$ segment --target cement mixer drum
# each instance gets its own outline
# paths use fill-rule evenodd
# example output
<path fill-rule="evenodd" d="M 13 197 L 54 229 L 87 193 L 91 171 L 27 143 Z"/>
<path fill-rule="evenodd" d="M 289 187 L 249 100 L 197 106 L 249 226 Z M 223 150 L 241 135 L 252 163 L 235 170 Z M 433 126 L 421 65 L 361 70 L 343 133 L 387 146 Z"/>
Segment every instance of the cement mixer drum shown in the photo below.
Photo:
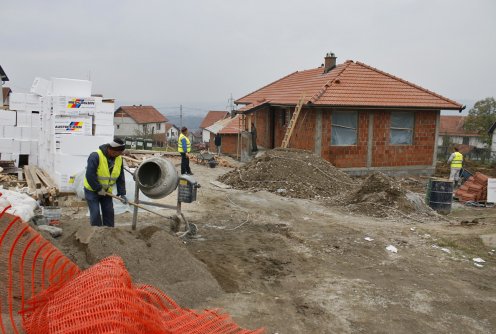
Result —
<path fill-rule="evenodd" d="M 142 193 L 150 198 L 155 199 L 163 198 L 173 192 L 176 188 L 178 184 L 178 174 L 172 162 L 166 159 L 158 157 L 152 157 L 142 162 L 135 173 L 136 179 L 138 186 Z"/>

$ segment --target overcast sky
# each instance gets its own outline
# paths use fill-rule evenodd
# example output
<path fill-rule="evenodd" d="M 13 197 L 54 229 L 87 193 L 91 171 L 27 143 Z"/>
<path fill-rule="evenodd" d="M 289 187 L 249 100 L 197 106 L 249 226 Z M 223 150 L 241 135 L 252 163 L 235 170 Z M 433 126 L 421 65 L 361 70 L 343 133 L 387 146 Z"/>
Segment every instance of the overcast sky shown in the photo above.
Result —
<path fill-rule="evenodd" d="M 326 52 L 335 52 L 339 63 L 349 59 L 363 62 L 465 104 L 490 96 L 496 97 L 496 0 L 345 0 L 341 1 L 321 0 L 222 0 L 141 1 L 119 0 L 63 0 L 33 1 L 1 1 L 0 63 L 11 80 L 9 84 L 15 91 L 28 91 L 35 76 L 92 79 L 94 92 L 117 98 L 119 104 L 126 103 L 154 104 L 166 113 L 182 103 L 191 113 L 203 108 L 225 109 L 231 92 L 235 99 L 294 71 L 319 67 Z"/>

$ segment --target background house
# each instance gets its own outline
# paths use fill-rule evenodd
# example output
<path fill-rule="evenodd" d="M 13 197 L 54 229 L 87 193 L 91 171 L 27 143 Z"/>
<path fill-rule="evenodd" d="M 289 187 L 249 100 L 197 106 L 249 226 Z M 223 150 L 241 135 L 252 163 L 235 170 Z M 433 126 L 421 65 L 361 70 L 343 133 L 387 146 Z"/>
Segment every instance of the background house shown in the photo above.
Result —
<path fill-rule="evenodd" d="M 392 174 L 397 173 L 432 174 L 435 168 L 440 110 L 462 110 L 464 106 L 440 95 L 363 63 L 349 60 L 342 64 L 336 64 L 335 54 L 328 54 L 325 58 L 324 66 L 304 71 L 294 72 L 239 99 L 234 103 L 246 106 L 240 110 L 248 117 L 247 124 L 255 123 L 257 130 L 257 145 L 267 148 L 272 148 L 280 146 L 295 107 L 300 99 L 304 96 L 304 105 L 291 138 L 289 147 L 310 150 L 339 167 L 350 173 L 359 174 L 377 170 Z"/>
<path fill-rule="evenodd" d="M 4 106 L 8 105 L 8 100 L 11 89 L 3 86 L 4 82 L 10 81 L 9 80 L 9 79 L 1 66 L 0 67 L 0 90 L 1 94 L 0 99 L 1 97 L 0 104 L 0 109 L 4 109 Z"/>
<path fill-rule="evenodd" d="M 465 116 L 440 116 L 440 123 L 438 141 L 438 158 L 444 160 L 452 153 L 452 149 L 454 146 L 458 147 L 461 152 L 472 159 L 478 159 L 477 156 L 484 152 L 485 152 L 486 144 L 481 141 L 480 135 L 476 132 L 471 132 L 464 129 Z"/>
<path fill-rule="evenodd" d="M 166 123 L 168 122 L 167 118 L 152 106 L 143 106 L 122 106 L 117 109 L 114 114 L 114 121 L 115 135 L 122 138 L 127 137 L 133 137 L 150 138 L 154 140 L 157 144 L 162 145 L 166 142 L 166 134 L 167 130 Z"/>
<path fill-rule="evenodd" d="M 247 130 L 244 124 L 243 119 L 244 115 L 240 115 L 238 114 L 233 117 L 229 117 L 218 121 L 206 128 L 210 135 L 209 143 L 208 147 L 211 152 L 216 152 L 216 146 L 215 148 L 214 137 L 218 132 L 221 136 L 221 147 L 222 153 L 235 156 L 240 156 L 241 144 L 243 144 L 243 140 L 241 138 L 242 133 Z M 248 145 L 249 140 L 244 140 L 244 143 Z"/>
<path fill-rule="evenodd" d="M 202 133 L 202 141 L 206 143 L 210 142 L 210 132 L 206 129 L 210 126 L 216 122 L 227 117 L 229 117 L 229 112 L 225 111 L 209 111 L 205 116 L 201 123 L 199 127 L 201 129 Z"/>
<path fill-rule="evenodd" d="M 179 128 L 173 124 L 167 123 L 166 124 L 166 137 L 169 144 L 173 142 L 177 142 L 179 135 Z"/>
<path fill-rule="evenodd" d="M 496 160 L 496 121 L 490 128 L 488 132 L 488 133 L 492 135 L 492 141 L 490 149 L 490 156 L 492 160 Z"/>

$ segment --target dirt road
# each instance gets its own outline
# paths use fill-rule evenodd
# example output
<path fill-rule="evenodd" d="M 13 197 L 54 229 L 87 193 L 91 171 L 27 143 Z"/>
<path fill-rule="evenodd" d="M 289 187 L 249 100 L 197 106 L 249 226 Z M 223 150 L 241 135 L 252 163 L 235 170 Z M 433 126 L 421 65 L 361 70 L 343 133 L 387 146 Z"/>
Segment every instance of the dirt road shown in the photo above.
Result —
<path fill-rule="evenodd" d="M 199 235 L 178 247 L 183 247 L 204 264 L 221 288 L 222 293 L 208 294 L 193 301 L 189 297 L 188 308 L 225 308 L 241 326 L 251 328 L 266 327 L 268 333 L 496 333 L 496 251 L 496 244 L 491 244 L 492 234 L 496 235 L 496 209 L 456 209 L 450 219 L 455 223 L 442 222 L 392 221 L 348 214 L 314 200 L 305 200 L 282 197 L 272 193 L 219 188 L 209 183 L 230 169 L 220 167 L 210 168 L 193 164 L 192 168 L 201 186 L 197 202 L 183 205 L 185 216 L 199 227 Z M 468 219 L 484 216 L 475 226 L 460 226 L 458 216 Z M 131 216 L 126 214 L 118 218 L 119 228 L 129 229 Z M 140 214 L 140 225 L 161 221 L 148 214 Z M 484 259 L 483 268 L 477 267 L 472 259 L 478 257 Z M 176 198 L 174 194 L 161 201 L 174 204 Z M 173 295 L 180 300 L 184 291 L 174 291 Z M 385 249 L 390 245 L 397 247 L 397 254 Z M 86 218 L 75 219 L 80 225 Z M 486 245 L 480 240 L 483 234 Z"/>

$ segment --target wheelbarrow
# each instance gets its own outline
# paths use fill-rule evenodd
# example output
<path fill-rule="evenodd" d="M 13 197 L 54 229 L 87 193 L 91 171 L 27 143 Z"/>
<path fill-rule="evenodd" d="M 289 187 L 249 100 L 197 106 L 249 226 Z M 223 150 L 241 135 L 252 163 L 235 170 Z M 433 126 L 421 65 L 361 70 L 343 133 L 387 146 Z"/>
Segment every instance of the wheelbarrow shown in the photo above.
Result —
<path fill-rule="evenodd" d="M 214 168 L 217 164 L 217 160 L 216 162 L 215 157 L 213 154 L 206 152 L 199 152 L 196 156 L 197 163 L 200 164 L 205 164 L 212 168 Z"/>

